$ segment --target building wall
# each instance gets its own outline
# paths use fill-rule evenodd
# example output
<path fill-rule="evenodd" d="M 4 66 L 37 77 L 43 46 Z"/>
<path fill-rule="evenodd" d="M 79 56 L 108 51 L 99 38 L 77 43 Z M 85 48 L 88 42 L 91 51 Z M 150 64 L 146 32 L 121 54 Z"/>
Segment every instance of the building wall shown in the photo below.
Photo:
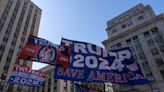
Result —
<path fill-rule="evenodd" d="M 45 86 L 39 89 L 40 90 L 35 92 L 73 92 L 73 90 L 71 90 L 71 85 L 70 81 L 58 80 L 57 81 L 54 77 L 54 67 L 56 66 L 53 66 L 49 65 L 39 70 L 45 73 L 46 77 L 45 80 L 46 78 L 45 82 Z M 35 89 L 37 89 L 36 87 Z"/>
<path fill-rule="evenodd" d="M 111 32 L 108 39 L 104 41 L 103 42 L 103 43 L 107 49 L 117 49 L 125 47 L 130 47 L 131 50 L 134 58 L 139 64 L 145 77 L 153 82 L 147 85 L 140 85 L 132 87 L 130 87 L 123 85 L 117 85 L 115 83 L 113 87 L 116 91 L 116 89 L 123 90 L 137 89 L 141 91 L 146 91 L 150 92 L 150 90 L 160 90 L 160 92 L 162 92 L 164 91 L 163 86 L 164 88 L 164 56 L 164 29 L 163 31 L 164 23 L 164 16 L 163 14 L 156 16 L 150 6 L 148 6 L 138 5 L 144 7 L 140 10 L 143 11 L 138 14 L 138 15 L 136 15 L 131 16 L 132 25 L 128 26 L 127 26 L 124 28 L 121 26 L 125 23 L 121 22 L 118 24 L 121 29 L 117 31 L 120 31 L 118 32 L 112 33 L 111 29 L 109 27 L 111 26 L 108 26 L 107 31 Z M 139 15 L 141 15 L 143 14 L 143 17 L 144 18 L 139 19 Z M 137 10 L 137 7 L 135 7 L 132 9 L 136 8 Z M 143 12 L 146 13 L 144 15 Z M 111 20 L 110 22 L 107 23 L 111 23 Z M 146 17 L 150 16 L 149 17 L 149 18 Z"/>
<path fill-rule="evenodd" d="M 45 80 L 46 78 L 45 82 L 46 80 L 45 86 L 39 89 L 39 91 L 34 91 L 37 92 L 74 92 L 75 87 L 74 82 L 75 81 L 71 81 L 59 80 L 58 78 L 58 80 L 54 78 L 54 66 L 49 65 L 39 70 L 45 73 L 46 77 Z M 86 86 L 90 88 L 94 88 L 94 89 L 103 91 L 104 90 L 103 88 L 103 84 L 101 83 L 94 83 L 82 82 L 84 83 L 79 82 L 80 84 Z M 37 89 L 36 87 L 35 89 Z"/>
<path fill-rule="evenodd" d="M 34 3 L 31 2 L 31 0 L 0 0 L 0 41 L 0 77 L 2 84 L 1 82 L 0 90 L 7 90 L 7 89 L 9 86 L 9 84 L 5 84 L 9 77 L 13 68 L 14 64 L 21 64 L 26 65 L 32 67 L 32 62 L 22 61 L 18 61 L 17 56 L 18 56 L 20 51 L 23 47 L 30 33 L 36 36 L 37 36 L 38 32 L 41 15 L 41 9 L 37 7 Z M 14 87 L 12 86 L 14 85 L 10 85 L 10 88 Z M 3 85 L 4 83 L 5 87 Z"/>

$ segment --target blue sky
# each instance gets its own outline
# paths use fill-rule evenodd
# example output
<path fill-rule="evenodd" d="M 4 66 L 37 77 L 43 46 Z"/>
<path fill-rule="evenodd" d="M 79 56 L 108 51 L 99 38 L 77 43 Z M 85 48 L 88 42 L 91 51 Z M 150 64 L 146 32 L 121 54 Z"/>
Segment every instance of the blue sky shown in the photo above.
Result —
<path fill-rule="evenodd" d="M 101 42 L 108 38 L 106 31 L 106 25 L 107 21 L 115 17 L 129 9 L 136 5 L 140 3 L 142 3 L 145 5 L 150 4 L 157 15 L 164 12 L 164 5 L 163 7 L 164 1 L 162 0 L 31 0 L 42 9 L 41 23 L 40 24 L 39 32 L 38 36 L 42 38 L 46 39 L 54 43 L 55 44 L 60 44 L 61 38 L 62 37 L 69 39 L 87 42 L 93 43 L 97 45 L 102 46 Z M 33 65 L 33 69 L 38 69 L 45 66 L 45 64 L 42 64 L 34 62 Z"/>

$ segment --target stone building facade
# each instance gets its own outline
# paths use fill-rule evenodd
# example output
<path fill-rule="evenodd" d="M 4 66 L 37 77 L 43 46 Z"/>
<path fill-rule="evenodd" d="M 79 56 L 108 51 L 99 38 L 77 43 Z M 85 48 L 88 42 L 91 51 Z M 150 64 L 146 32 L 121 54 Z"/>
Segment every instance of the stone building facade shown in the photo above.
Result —
<path fill-rule="evenodd" d="M 143 85 L 131 86 L 123 85 L 111 84 L 110 87 L 113 88 L 114 92 L 117 91 L 122 91 L 131 92 L 132 90 L 138 92 L 164 92 L 164 14 L 162 14 L 156 15 L 152 9 L 150 5 L 143 6 L 145 5 L 141 4 L 138 4 L 132 8 L 112 19 L 107 22 L 107 28 L 106 30 L 109 38 L 102 42 L 106 49 L 110 50 L 117 49 L 125 47 L 130 47 L 132 53 L 135 60 L 140 66 L 144 75 L 147 79 L 151 81 L 151 83 L 146 85 L 147 84 Z"/>
<path fill-rule="evenodd" d="M 29 66 L 31 67 L 32 66 L 32 62 L 22 61 L 18 61 L 17 57 L 19 54 L 19 53 L 27 39 L 30 33 L 36 36 L 37 36 L 39 27 L 42 10 L 37 6 L 30 0 L 0 0 L 0 92 L 2 91 L 5 92 L 14 92 L 19 92 L 19 90 L 23 87 L 19 86 L 10 84 L 6 83 L 6 82 L 10 76 L 12 70 L 14 65 L 16 64 L 20 64 Z"/>

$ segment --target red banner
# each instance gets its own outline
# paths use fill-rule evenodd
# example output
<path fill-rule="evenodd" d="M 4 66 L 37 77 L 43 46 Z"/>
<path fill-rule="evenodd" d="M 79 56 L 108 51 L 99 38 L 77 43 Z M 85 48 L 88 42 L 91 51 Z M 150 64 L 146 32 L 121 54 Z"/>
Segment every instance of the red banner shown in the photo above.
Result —
<path fill-rule="evenodd" d="M 56 62 L 57 66 L 63 67 L 66 68 L 70 63 L 70 46 L 60 46 L 59 50 L 58 51 L 58 57 Z"/>
<path fill-rule="evenodd" d="M 35 61 L 49 64 L 56 65 L 56 64 L 61 67 L 67 67 L 70 63 L 70 47 L 68 46 L 60 46 L 52 43 L 44 39 L 40 38 L 30 35 L 27 42 L 24 47 L 20 53 L 20 54 L 18 58 L 21 59 L 31 61 Z"/>
<path fill-rule="evenodd" d="M 20 53 L 19 57 L 18 58 L 20 59 L 32 61 L 43 62 L 41 63 L 53 64 L 53 66 L 56 62 L 57 57 L 57 53 L 59 46 L 48 41 L 44 39 L 40 38 L 30 35 L 27 42 L 24 47 Z"/>

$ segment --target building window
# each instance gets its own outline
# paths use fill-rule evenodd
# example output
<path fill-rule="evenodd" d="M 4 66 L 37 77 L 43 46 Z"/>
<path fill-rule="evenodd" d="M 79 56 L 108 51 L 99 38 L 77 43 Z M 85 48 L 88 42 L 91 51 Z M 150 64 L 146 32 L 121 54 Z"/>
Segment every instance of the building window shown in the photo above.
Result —
<path fill-rule="evenodd" d="M 137 43 L 136 46 L 137 44 L 136 48 L 137 52 L 142 52 L 143 50 L 140 44 L 138 45 Z"/>
<path fill-rule="evenodd" d="M 140 59 L 145 59 L 146 58 L 144 52 L 140 52 L 138 55 Z"/>
<path fill-rule="evenodd" d="M 132 38 L 134 43 L 136 44 L 140 44 L 139 40 L 137 36 L 135 36 Z"/>
<path fill-rule="evenodd" d="M 115 50 L 116 48 L 116 46 L 114 44 L 112 47 L 111 45 L 111 50 Z"/>
<path fill-rule="evenodd" d="M 15 64 L 19 64 L 18 58 L 17 60 L 16 58 Z"/>
<path fill-rule="evenodd" d="M 159 34 L 159 31 L 157 27 L 155 27 L 151 29 L 152 34 Z"/>
<path fill-rule="evenodd" d="M 163 60 L 161 59 L 163 58 L 159 58 L 155 59 L 157 66 L 160 67 L 158 66 L 163 66 L 164 64 Z"/>
<path fill-rule="evenodd" d="M 147 73 L 149 74 L 146 74 L 147 79 L 151 81 L 154 80 L 154 77 L 152 73 Z"/>
<path fill-rule="evenodd" d="M 160 44 L 164 44 L 164 40 L 162 36 L 161 35 L 154 38 L 157 43 Z"/>
<path fill-rule="evenodd" d="M 14 85 L 13 84 L 9 84 L 9 86 L 7 92 L 11 92 L 12 89 L 13 91 L 13 87 Z"/>
<path fill-rule="evenodd" d="M 26 35 L 29 24 L 30 19 L 31 17 L 31 13 L 33 8 L 30 4 L 30 9 L 29 9 L 26 21 L 23 33 L 23 35 Z"/>
<path fill-rule="evenodd" d="M 7 72 L 9 72 L 4 70 L 1 76 L 1 79 L 4 80 L 5 80 L 7 76 Z"/>
<path fill-rule="evenodd" d="M 133 55 L 133 59 L 136 61 L 138 61 L 138 59 L 136 55 Z"/>
<path fill-rule="evenodd" d="M 8 41 L 8 37 L 5 36 L 3 39 L 4 42 L 7 42 Z"/>
<path fill-rule="evenodd" d="M 141 16 L 138 16 L 138 19 L 139 21 L 144 19 L 143 15 L 139 15 Z"/>
<path fill-rule="evenodd" d="M 163 78 L 164 78 L 164 70 L 161 70 L 160 72 Z"/>
<path fill-rule="evenodd" d="M 155 48 L 151 49 L 151 51 L 152 55 L 156 55 L 160 53 L 159 52 L 157 48 Z"/>
<path fill-rule="evenodd" d="M 152 46 L 155 45 L 153 40 L 151 39 L 147 40 L 147 42 L 148 46 Z"/>
<path fill-rule="evenodd" d="M 127 23 L 127 26 L 129 26 L 133 25 L 132 21 L 130 19 Z"/>
<path fill-rule="evenodd" d="M 7 6 L 6 6 L 2 16 L 1 15 L 0 24 L 0 31 L 1 31 L 4 25 L 4 23 L 6 19 L 8 14 L 13 2 L 12 0 L 8 0 Z"/>
<path fill-rule="evenodd" d="M 160 35 L 159 35 L 154 38 L 158 45 L 161 52 L 164 52 L 164 40 L 162 36 Z"/>
<path fill-rule="evenodd" d="M 147 31 L 148 32 L 144 32 L 144 37 L 147 38 L 145 37 L 150 37 L 150 33 Z"/>
<path fill-rule="evenodd" d="M 18 36 L 18 32 L 17 30 L 14 34 L 14 38 L 17 38 Z"/>
<path fill-rule="evenodd" d="M 129 47 L 132 53 L 135 53 L 135 50 L 133 46 L 131 46 Z"/>
<path fill-rule="evenodd" d="M 8 71 L 9 67 L 9 65 L 5 65 L 4 68 L 4 70 Z"/>
<path fill-rule="evenodd" d="M 131 40 L 129 39 L 125 41 L 128 43 L 126 44 L 131 44 Z"/>
<path fill-rule="evenodd" d="M 14 39 L 13 38 L 12 45 L 15 46 L 16 45 L 16 41 L 18 40 Z"/>
<path fill-rule="evenodd" d="M 34 29 L 37 17 L 38 10 L 36 9 L 35 8 L 35 13 L 33 17 L 32 24 L 31 28 L 30 33 L 33 34 Z"/>
<path fill-rule="evenodd" d="M 6 44 L 2 44 L 0 47 L 0 62 L 1 60 L 5 49 L 6 45 Z"/>
<path fill-rule="evenodd" d="M 48 81 L 48 92 L 52 91 L 51 90 L 51 78 L 49 78 Z"/>
<path fill-rule="evenodd" d="M 3 82 L 0 82 L 0 91 L 3 92 L 4 85 Z"/>
<path fill-rule="evenodd" d="M 162 46 L 159 46 L 160 51 L 163 52 L 164 52 L 164 45 L 160 45 Z"/>
<path fill-rule="evenodd" d="M 150 70 L 150 66 L 149 66 L 148 62 L 144 62 L 142 65 L 145 71 L 146 70 Z"/>
<path fill-rule="evenodd" d="M 121 25 L 122 29 L 126 28 L 126 24 L 123 24 Z"/>
<path fill-rule="evenodd" d="M 54 79 L 54 92 L 56 92 L 57 86 L 57 81 L 58 80 Z"/>
<path fill-rule="evenodd" d="M 11 31 L 16 17 L 16 15 L 18 11 L 19 5 L 20 7 L 20 0 L 18 0 L 15 8 L 14 9 L 14 13 L 13 11 L 12 16 L 8 25 L 8 27 L 6 31 L 6 34 L 10 34 Z"/>
<path fill-rule="evenodd" d="M 118 31 L 116 29 L 112 29 L 112 33 L 116 33 Z"/>
<path fill-rule="evenodd" d="M 121 43 L 117 43 L 117 45 L 116 43 L 117 49 L 121 48 Z"/>

